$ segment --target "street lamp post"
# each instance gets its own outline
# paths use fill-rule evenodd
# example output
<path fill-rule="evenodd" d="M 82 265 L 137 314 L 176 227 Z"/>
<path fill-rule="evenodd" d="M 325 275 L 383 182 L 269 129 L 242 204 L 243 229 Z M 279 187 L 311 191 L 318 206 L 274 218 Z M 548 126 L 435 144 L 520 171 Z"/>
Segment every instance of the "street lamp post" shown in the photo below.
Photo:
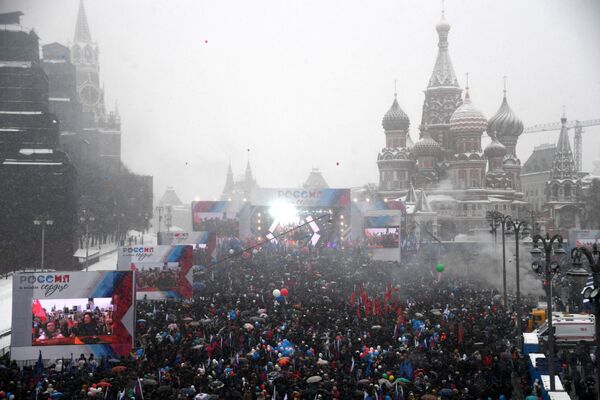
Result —
<path fill-rule="evenodd" d="M 593 281 L 593 287 L 586 288 L 583 292 L 583 297 L 593 302 L 594 306 L 595 320 L 595 337 L 596 343 L 595 364 L 595 384 L 597 397 L 600 393 L 600 252 L 595 242 L 591 251 L 584 247 L 577 247 L 572 250 L 571 255 L 573 262 L 573 268 L 566 275 L 582 277 L 587 280 L 587 272 L 582 266 L 583 264 L 581 260 L 584 254 L 592 271 Z M 585 276 L 581 272 L 586 272 Z"/>
<path fill-rule="evenodd" d="M 94 217 L 88 215 L 87 210 L 83 209 L 82 212 L 83 216 L 80 217 L 80 222 L 85 224 L 86 229 L 85 238 L 86 251 L 85 264 L 86 272 L 88 271 L 89 263 L 88 264 L 89 258 L 89 223 L 95 221 Z"/>
<path fill-rule="evenodd" d="M 536 261 L 531 265 L 535 273 L 544 273 L 546 288 L 547 316 L 548 328 L 548 351 L 549 349 L 548 366 L 551 392 L 555 390 L 555 373 L 554 369 L 555 365 L 555 340 L 552 315 L 552 282 L 553 274 L 557 273 L 559 269 L 559 265 L 551 260 L 553 255 L 562 255 L 566 253 L 562 247 L 563 239 L 561 235 L 556 234 L 551 238 L 547 233 L 545 238 L 539 234 L 534 236 L 533 241 L 534 248 L 530 251 L 533 257 L 539 260 L 542 254 L 546 254 L 543 264 L 544 268 L 543 272 L 540 261 Z M 543 251 L 537 246 L 542 245 Z M 556 243 L 558 247 L 553 247 Z"/>
<path fill-rule="evenodd" d="M 156 206 L 155 209 L 158 213 L 158 226 L 157 237 L 160 232 L 161 228 L 162 217 L 162 213 L 165 209 L 165 207 L 163 206 Z"/>
<path fill-rule="evenodd" d="M 490 226 L 495 239 L 494 248 L 496 251 L 497 238 L 497 227 L 500 226 L 502 235 L 502 264 L 503 286 L 503 303 L 506 308 L 507 306 L 507 293 L 506 260 L 506 256 L 505 233 L 507 225 L 507 221 L 511 218 L 509 215 L 506 216 L 499 212 L 500 211 L 489 211 L 487 217 L 490 222 Z"/>
<path fill-rule="evenodd" d="M 516 306 L 518 326 L 520 335 L 521 331 L 521 302 L 520 291 L 519 250 L 520 233 L 525 233 L 528 228 L 528 223 L 525 221 L 518 221 L 520 220 L 513 221 L 510 215 L 506 221 L 509 228 L 511 228 L 515 235 L 515 253 L 516 275 Z"/>
<path fill-rule="evenodd" d="M 33 222 L 36 225 L 40 225 L 41 227 L 41 253 L 40 270 L 42 270 L 42 272 L 44 268 L 45 246 L 45 227 L 53 225 L 54 221 L 52 219 L 40 217 L 35 219 Z M 34 267 L 34 272 L 35 270 L 35 265 Z"/>

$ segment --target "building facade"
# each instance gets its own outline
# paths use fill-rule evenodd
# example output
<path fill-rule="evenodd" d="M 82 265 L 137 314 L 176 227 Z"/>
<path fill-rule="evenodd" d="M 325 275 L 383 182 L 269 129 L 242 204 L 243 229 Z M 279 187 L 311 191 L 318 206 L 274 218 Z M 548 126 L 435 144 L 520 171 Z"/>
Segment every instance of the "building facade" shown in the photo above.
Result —
<path fill-rule="evenodd" d="M 120 117 L 118 111 L 107 112 L 104 102 L 104 91 L 100 84 L 98 46 L 92 40 L 83 1 L 81 0 L 75 26 L 73 44 L 68 47 L 58 43 L 51 43 L 43 46 L 42 66 L 48 78 L 49 89 L 48 98 L 50 109 L 55 113 L 60 125 L 58 140 L 61 149 L 67 153 L 77 169 L 77 209 L 95 217 L 92 229 L 93 243 L 124 239 L 128 229 L 144 230 L 148 228 L 152 217 L 153 205 L 153 177 L 131 173 L 121 160 L 121 134 Z M 85 229 L 80 225 L 79 236 L 85 235 Z"/>
<path fill-rule="evenodd" d="M 224 187 L 220 199 L 226 201 L 235 201 L 244 202 L 248 200 L 253 190 L 259 187 L 253 175 L 252 168 L 248 159 L 244 175 L 235 181 L 231 165 L 229 164 Z"/>
<path fill-rule="evenodd" d="M 0 271 L 7 272 L 22 268 L 39 268 L 42 263 L 41 249 L 44 245 L 44 267 L 55 269 L 69 269 L 73 267 L 74 235 L 77 225 L 76 202 L 76 172 L 67 154 L 59 149 L 59 120 L 50 110 L 48 97 L 49 89 L 48 78 L 42 67 L 39 54 L 39 40 L 35 32 L 24 29 L 20 24 L 21 11 L 0 15 L 0 182 L 4 183 L 0 194 L 0 212 L 4 218 L 0 228 Z"/>
<path fill-rule="evenodd" d="M 113 111 L 107 111 L 104 98 L 104 90 L 100 78 L 99 47 L 92 39 L 83 0 L 80 0 L 73 42 L 70 49 L 58 43 L 54 43 L 44 46 L 44 67 L 51 83 L 50 102 L 60 120 L 65 122 L 60 138 L 61 146 L 70 154 L 75 155 L 75 163 L 80 165 L 80 161 L 93 164 L 100 168 L 114 172 L 120 171 L 122 167 L 121 156 L 121 125 L 120 116 L 116 106 Z"/>
<path fill-rule="evenodd" d="M 549 178 L 546 182 L 545 194 L 546 196 L 546 202 L 543 207 L 543 214 L 547 231 L 554 233 L 560 233 L 567 238 L 569 229 L 580 229 L 584 215 L 584 206 L 581 201 L 582 181 L 582 174 L 577 172 L 568 136 L 567 119 L 563 114 L 561 121 L 562 126 L 556 146 Z"/>
<path fill-rule="evenodd" d="M 450 58 L 448 38 L 450 26 L 442 14 L 442 19 L 436 26 L 438 37 L 438 52 L 433 71 L 426 88 L 419 130 L 419 140 L 413 144 L 409 134 L 410 119 L 401 108 L 395 93 L 392 105 L 383 118 L 382 124 L 385 136 L 385 146 L 378 155 L 377 162 L 379 173 L 379 196 L 386 198 L 402 198 L 408 203 L 412 202 L 410 190 L 427 194 L 426 198 L 430 208 L 430 226 L 445 240 L 452 240 L 457 234 L 470 232 L 486 225 L 485 217 L 488 210 L 496 210 L 516 216 L 524 212 L 525 204 L 521 187 L 521 164 L 515 153 L 519 135 L 523 132 L 523 124 L 509 106 L 505 91 L 500 107 L 494 116 L 488 121 L 472 101 L 468 85 L 464 91 L 460 86 Z M 492 140 L 486 148 L 482 150 L 482 137 L 485 131 Z M 416 204 L 421 195 L 414 194 Z"/>
<path fill-rule="evenodd" d="M 521 173 L 521 183 L 525 201 L 530 203 L 533 211 L 540 213 L 547 200 L 546 193 L 546 184 L 550 179 L 553 159 L 556 149 L 556 144 L 545 144 L 535 147 L 531 155 L 523 165 Z"/>

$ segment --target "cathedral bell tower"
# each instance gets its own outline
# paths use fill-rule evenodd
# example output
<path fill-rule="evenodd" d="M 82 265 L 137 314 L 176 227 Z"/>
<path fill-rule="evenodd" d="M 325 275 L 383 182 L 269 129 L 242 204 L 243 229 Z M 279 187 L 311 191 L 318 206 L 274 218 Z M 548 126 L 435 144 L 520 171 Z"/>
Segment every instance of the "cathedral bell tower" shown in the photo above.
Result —
<path fill-rule="evenodd" d="M 453 154 L 453 144 L 450 137 L 449 126 L 450 118 L 454 112 L 462 103 L 462 90 L 459 86 L 451 61 L 448 49 L 448 34 L 450 29 L 450 25 L 446 20 L 442 12 L 442 17 L 436 26 L 439 40 L 438 43 L 438 53 L 434 68 L 427 87 L 422 112 L 421 128 L 428 127 L 427 131 L 434 140 L 440 144 L 443 158 L 446 158 Z"/>

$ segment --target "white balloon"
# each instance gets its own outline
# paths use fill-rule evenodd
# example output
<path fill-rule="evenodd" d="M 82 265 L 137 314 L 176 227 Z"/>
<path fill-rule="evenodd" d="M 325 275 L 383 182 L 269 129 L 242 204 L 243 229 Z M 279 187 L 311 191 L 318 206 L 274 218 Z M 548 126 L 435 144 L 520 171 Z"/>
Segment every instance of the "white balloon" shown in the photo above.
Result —
<path fill-rule="evenodd" d="M 274 289 L 272 293 L 274 297 L 279 297 L 281 294 L 280 290 L 278 289 Z"/>
<path fill-rule="evenodd" d="M 235 251 L 232 249 L 230 249 L 229 252 L 229 254 L 234 254 Z"/>

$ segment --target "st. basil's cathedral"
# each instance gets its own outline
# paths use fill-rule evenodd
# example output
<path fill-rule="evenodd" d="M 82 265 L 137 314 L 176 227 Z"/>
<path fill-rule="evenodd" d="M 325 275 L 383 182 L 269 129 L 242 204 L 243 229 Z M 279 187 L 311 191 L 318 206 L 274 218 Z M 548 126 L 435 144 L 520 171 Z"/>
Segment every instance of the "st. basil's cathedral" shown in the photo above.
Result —
<path fill-rule="evenodd" d="M 520 172 L 522 164 L 516 155 L 516 145 L 525 126 L 509 106 L 505 91 L 500 107 L 494 116 L 488 120 L 473 103 L 467 86 L 464 91 L 459 85 L 451 61 L 448 49 L 448 35 L 451 27 L 442 14 L 442 18 L 435 27 L 439 37 L 437 59 L 426 89 L 419 129 L 421 138 L 413 144 L 409 134 L 410 118 L 400 107 L 396 93 L 391 107 L 385 114 L 382 121 L 385 137 L 385 146 L 378 155 L 377 164 L 379 171 L 379 194 L 385 199 L 402 198 L 407 205 L 413 225 L 422 225 L 434 235 L 443 240 L 453 240 L 457 233 L 469 233 L 487 227 L 486 216 L 487 211 L 495 210 L 518 217 L 520 212 L 524 217 L 527 211 L 521 188 Z M 485 131 L 492 140 L 483 150 L 480 142 Z"/>

